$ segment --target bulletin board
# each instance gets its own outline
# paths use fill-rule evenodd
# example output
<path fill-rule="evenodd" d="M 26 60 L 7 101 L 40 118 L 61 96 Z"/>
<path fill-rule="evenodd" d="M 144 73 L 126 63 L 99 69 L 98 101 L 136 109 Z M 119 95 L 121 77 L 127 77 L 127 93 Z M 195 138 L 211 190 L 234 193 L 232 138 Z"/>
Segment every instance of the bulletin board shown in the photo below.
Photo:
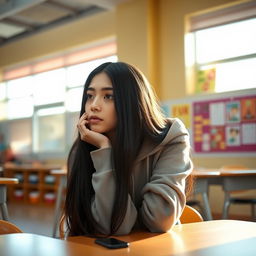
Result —
<path fill-rule="evenodd" d="M 167 115 L 173 117 L 177 117 L 181 119 L 190 133 L 190 138 L 192 150 L 195 154 L 212 156 L 220 155 L 222 156 L 226 154 L 237 155 L 245 153 L 256 157 L 256 89 L 249 89 L 242 91 L 203 95 L 196 97 L 190 97 L 182 99 L 177 99 L 163 102 L 163 107 Z"/>
<path fill-rule="evenodd" d="M 193 102 L 193 112 L 194 114 L 193 119 L 194 151 L 199 153 L 208 152 L 244 152 L 242 151 L 251 152 L 256 151 L 256 95 L 254 96 L 246 96 L 230 98 L 224 98 L 224 99 Z"/>

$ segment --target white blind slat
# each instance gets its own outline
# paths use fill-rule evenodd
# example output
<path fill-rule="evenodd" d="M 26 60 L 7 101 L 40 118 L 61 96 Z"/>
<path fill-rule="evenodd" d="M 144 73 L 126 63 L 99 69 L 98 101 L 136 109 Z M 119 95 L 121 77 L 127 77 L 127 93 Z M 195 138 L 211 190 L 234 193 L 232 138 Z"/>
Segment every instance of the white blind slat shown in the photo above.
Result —
<path fill-rule="evenodd" d="M 233 22 L 235 22 L 256 17 L 256 1 L 250 1 L 248 2 L 247 2 L 226 8 L 219 9 L 211 12 L 206 13 L 199 15 L 192 16 L 190 19 L 190 31 L 192 32 L 197 30 L 201 30 L 206 28 L 227 24 Z"/>

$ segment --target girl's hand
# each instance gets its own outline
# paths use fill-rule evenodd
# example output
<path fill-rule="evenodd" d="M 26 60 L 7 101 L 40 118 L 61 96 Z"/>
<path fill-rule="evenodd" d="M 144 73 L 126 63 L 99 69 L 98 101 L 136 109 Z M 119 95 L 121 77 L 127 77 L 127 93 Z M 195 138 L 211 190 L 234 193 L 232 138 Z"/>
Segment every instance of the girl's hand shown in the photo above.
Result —
<path fill-rule="evenodd" d="M 111 146 L 110 141 L 105 135 L 93 131 L 88 128 L 88 123 L 89 123 L 87 119 L 88 118 L 88 114 L 84 113 L 80 118 L 78 122 L 77 127 L 81 137 L 81 141 L 82 140 L 95 146 L 99 148 L 105 148 Z"/>

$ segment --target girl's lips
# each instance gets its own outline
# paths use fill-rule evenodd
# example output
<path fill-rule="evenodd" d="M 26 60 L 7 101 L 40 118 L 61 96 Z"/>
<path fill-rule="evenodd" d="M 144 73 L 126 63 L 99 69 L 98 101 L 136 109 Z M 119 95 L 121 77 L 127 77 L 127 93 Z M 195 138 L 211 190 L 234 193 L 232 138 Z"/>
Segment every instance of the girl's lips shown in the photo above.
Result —
<path fill-rule="evenodd" d="M 98 123 L 102 121 L 103 120 L 97 117 L 92 117 L 89 119 L 89 123 L 94 124 Z"/>

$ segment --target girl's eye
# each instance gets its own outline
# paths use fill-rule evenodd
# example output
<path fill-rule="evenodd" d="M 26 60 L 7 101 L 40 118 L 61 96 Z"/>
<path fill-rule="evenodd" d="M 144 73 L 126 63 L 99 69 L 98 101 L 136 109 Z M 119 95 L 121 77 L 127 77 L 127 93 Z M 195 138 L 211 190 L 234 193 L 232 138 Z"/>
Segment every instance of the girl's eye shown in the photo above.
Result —
<path fill-rule="evenodd" d="M 93 97 L 93 95 L 89 94 L 87 94 L 87 99 L 92 99 Z"/>
<path fill-rule="evenodd" d="M 114 99 L 114 96 L 112 94 L 108 94 L 104 96 L 105 99 L 112 100 Z"/>

